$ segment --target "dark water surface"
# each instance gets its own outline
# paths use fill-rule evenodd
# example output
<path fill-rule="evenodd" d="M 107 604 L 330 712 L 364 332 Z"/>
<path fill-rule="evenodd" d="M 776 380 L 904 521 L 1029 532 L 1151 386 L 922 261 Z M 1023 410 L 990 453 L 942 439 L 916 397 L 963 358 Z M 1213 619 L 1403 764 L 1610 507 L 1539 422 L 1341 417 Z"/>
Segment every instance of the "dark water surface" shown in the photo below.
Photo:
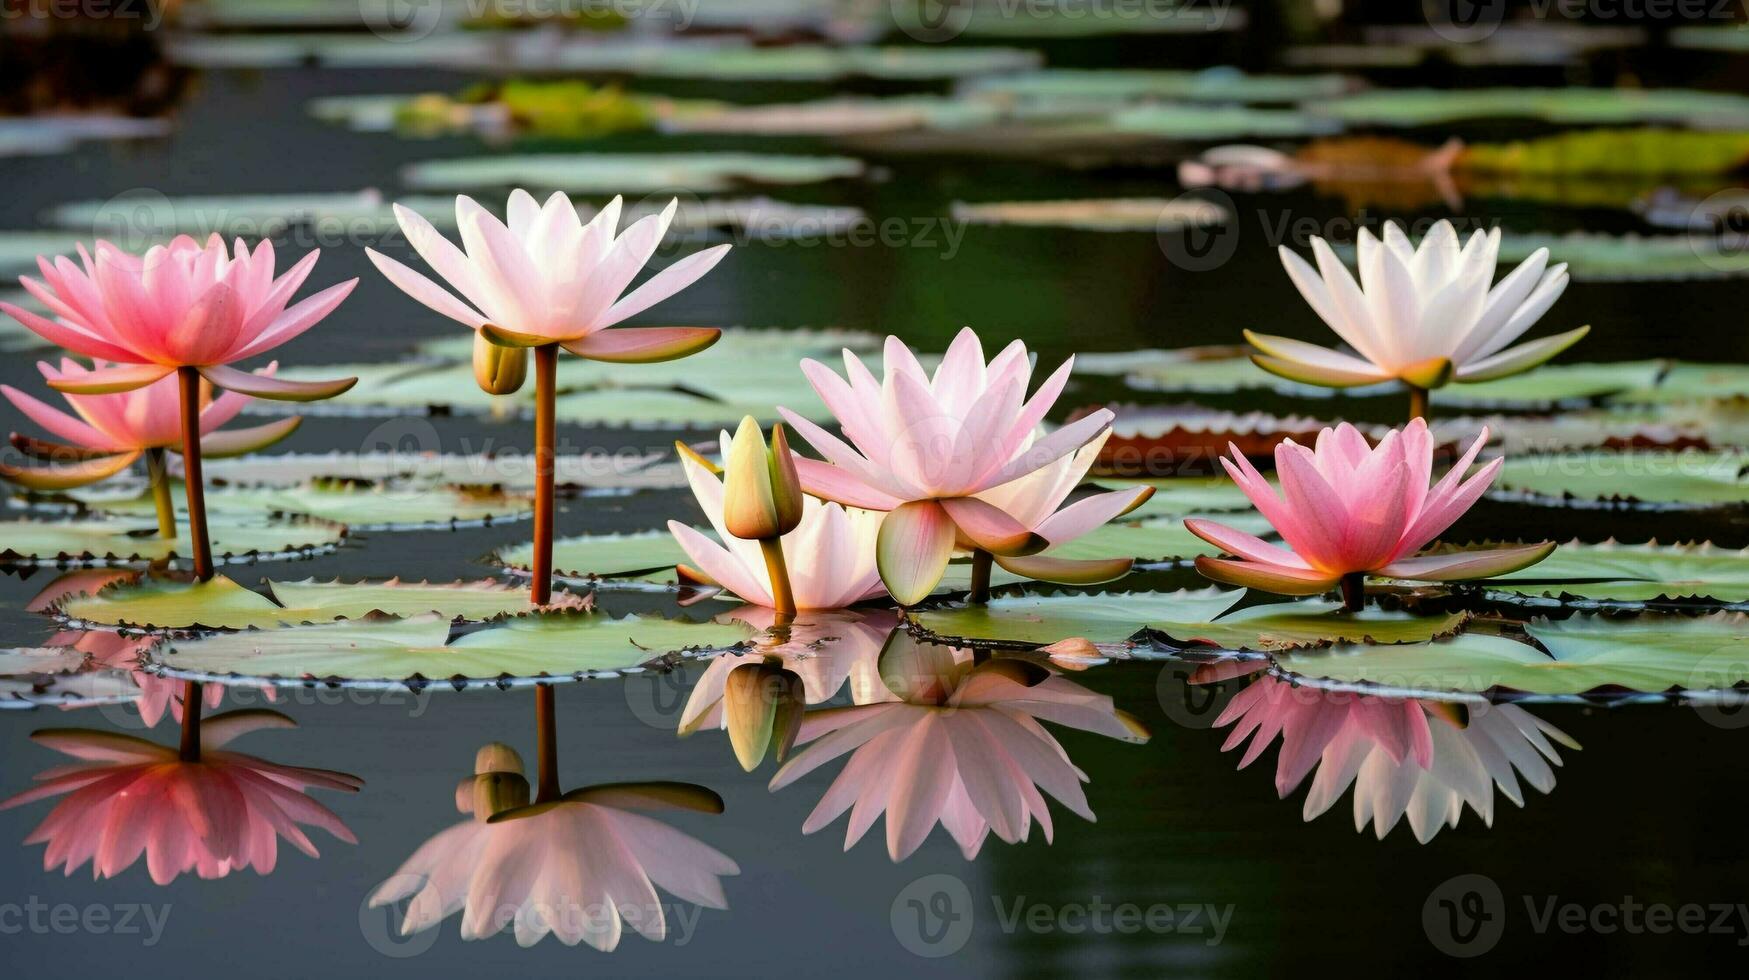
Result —
<path fill-rule="evenodd" d="M 534 758 L 534 697 L 530 691 L 369 695 L 287 690 L 275 706 L 301 723 L 300 731 L 256 733 L 239 747 L 283 763 L 343 769 L 366 780 L 358 796 L 316 792 L 358 835 L 357 847 L 312 834 L 323 855 L 314 861 L 282 845 L 277 871 L 153 886 L 140 866 L 111 881 L 43 873 L 40 846 L 17 847 L 48 809 L 42 803 L 0 813 L 0 950 L 15 976 L 416 976 L 420 975 L 1249 976 L 1298 970 L 1446 974 L 1474 966 L 1440 951 L 1474 927 L 1504 926 L 1488 963 L 1532 963 L 1575 973 L 1662 975 L 1744 963 L 1749 923 L 1749 847 L 1742 832 L 1745 717 L 1675 708 L 1530 707 L 1584 746 L 1566 751 L 1551 795 L 1529 790 L 1522 810 L 1499 798 L 1492 830 L 1473 813 L 1423 846 L 1401 825 L 1382 841 L 1354 829 L 1347 797 L 1311 823 L 1301 820 L 1302 790 L 1280 801 L 1272 785 L 1275 751 L 1241 772 L 1211 725 L 1224 698 L 1184 689 L 1184 668 L 1124 663 L 1073 676 L 1140 718 L 1154 735 L 1142 746 L 1057 727 L 1060 743 L 1087 777 L 1094 824 L 1053 805 L 1055 844 L 987 842 L 972 862 L 938 829 L 911 858 L 890 862 L 879 827 L 845 853 L 842 819 L 807 837 L 800 827 L 839 767 L 833 764 L 776 794 L 766 791 L 771 768 L 744 774 L 720 731 L 674 738 L 684 679 L 643 677 L 560 686 L 557 692 L 560 766 L 566 785 L 663 778 L 705 784 L 725 798 L 724 816 L 680 815 L 670 821 L 736 859 L 742 873 L 725 881 L 728 911 L 686 909 L 661 945 L 628 934 L 611 955 L 548 941 L 523 950 L 508 936 L 463 943 L 452 917 L 434 934 L 388 940 L 384 916 L 363 901 L 425 838 L 458 820 L 451 797 L 482 741 L 504 740 Z M 1328 221 L 1341 206 L 1306 192 L 1239 201 L 1235 258 L 1209 273 L 1175 268 L 1152 235 L 970 228 L 957 249 L 748 246 L 660 310 L 660 321 L 753 327 L 832 326 L 893 333 L 938 350 L 961 324 L 977 326 L 989 345 L 1020 336 L 1050 364 L 1071 352 L 1234 342 L 1243 326 L 1317 339 L 1321 329 L 1281 273 L 1268 229 L 1283 213 Z M 405 141 L 320 124 L 303 110 L 316 95 L 461 88 L 462 76 L 313 69 L 204 75 L 168 139 L 133 145 L 88 145 L 67 156 L 0 160 L 0 228 L 31 228 L 44 206 L 152 187 L 168 195 L 402 190 L 396 174 L 406 162 L 482 152 L 473 139 Z M 1740 284 L 1603 285 L 1575 283 L 1539 331 L 1594 323 L 1584 360 L 1674 355 L 1749 361 Z M 894 159 L 874 182 L 799 189 L 783 199 L 853 204 L 874 215 L 939 220 L 951 200 L 1177 194 L 1169 169 L 1081 172 L 986 160 Z M 295 365 L 395 359 L 417 341 L 454 332 L 375 275 L 358 246 L 327 249 L 313 283 L 362 276 L 355 295 L 328 321 L 276 353 Z M 440 534 L 361 535 L 338 553 L 309 562 L 232 570 L 234 578 L 474 578 L 491 573 L 480 556 L 528 534 L 526 524 Z M 1488 508 L 1468 519 L 1488 532 L 1639 539 L 1703 534 L 1741 548 L 1749 530 Z M 35 728 L 70 725 L 137 730 L 137 715 L 118 709 L 0 713 L 0 793 L 11 794 L 63 758 L 24 739 Z M 559 533 L 651 528 L 693 506 L 683 492 L 567 502 Z M 169 907 L 159 937 L 17 925 L 32 907 L 132 906 Z M 43 620 L 18 610 L 49 576 L 0 578 L 0 646 L 32 646 L 49 634 Z M 438 419 L 442 448 L 465 452 L 525 445 L 527 426 Z M 370 448 L 376 423 L 312 419 L 283 449 Z M 1623 906 L 1707 906 L 1705 929 L 1632 930 L 1608 917 Z M 1520 231 L 1616 227 L 1623 216 L 1519 208 L 1511 222 Z M 670 433 L 575 431 L 574 446 L 669 445 Z M 1154 912 L 1148 928 L 1120 930 L 1106 905 Z M 0 381 L 35 378 L 29 357 L 0 360 Z M 1570 933 L 1557 908 L 1572 903 L 1598 919 Z M 1484 876 L 1500 896 L 1473 906 L 1467 874 Z M 1195 587 L 1194 574 L 1159 575 L 1162 588 Z M 599 148 L 649 148 L 655 138 L 626 138 Z M 1063 404 L 1104 401 L 1110 394 L 1082 389 Z"/>

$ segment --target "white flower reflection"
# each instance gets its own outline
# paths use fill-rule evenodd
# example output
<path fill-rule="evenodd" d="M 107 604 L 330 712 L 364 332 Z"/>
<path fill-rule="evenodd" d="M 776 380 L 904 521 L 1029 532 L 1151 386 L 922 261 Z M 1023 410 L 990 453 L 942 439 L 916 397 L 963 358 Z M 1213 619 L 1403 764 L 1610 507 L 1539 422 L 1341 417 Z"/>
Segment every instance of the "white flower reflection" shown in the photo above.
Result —
<path fill-rule="evenodd" d="M 990 833 L 1011 844 L 1027 839 L 1035 819 L 1049 842 L 1054 831 L 1045 793 L 1088 821 L 1094 818 L 1080 784 L 1089 780 L 1040 722 L 1046 721 L 1137 743 L 1149 737 L 1138 721 L 1115 707 L 1112 701 L 1029 661 L 1011 658 L 978 659 L 968 650 L 918 642 L 902 629 L 891 634 L 880 662 L 884 700 L 807 713 L 796 742 L 806 746 L 778 771 L 770 785 L 774 792 L 848 752 L 850 759 L 803 825 L 804 834 L 816 832 L 849 811 L 845 848 L 849 850 L 885 812 L 888 854 L 896 862 L 914 853 L 939 821 L 970 860 Z"/>
<path fill-rule="evenodd" d="M 488 745 L 479 751 L 475 775 L 458 786 L 457 808 L 473 817 L 431 837 L 368 898 L 372 908 L 410 899 L 401 927 L 403 936 L 432 927 L 459 910 L 463 940 L 483 939 L 512 926 L 519 946 L 532 946 L 550 933 L 569 946 L 584 942 L 601 951 L 615 950 L 626 927 L 655 942 L 667 937 L 668 917 L 657 887 L 684 901 L 719 910 L 728 907 L 719 878 L 740 873 L 738 865 L 720 851 L 639 811 L 680 810 L 721 813 L 722 799 L 703 787 L 661 782 L 600 785 L 574 790 L 548 802 L 528 804 L 529 788 L 516 753 L 503 745 Z"/>
<path fill-rule="evenodd" d="M 1559 729 L 1513 704 L 1458 705 L 1445 702 L 1328 691 L 1293 684 L 1273 676 L 1261 676 L 1233 697 L 1214 725 L 1233 725 L 1222 751 L 1235 749 L 1250 739 L 1238 767 L 1248 767 L 1280 736 L 1275 785 L 1284 799 L 1316 768 L 1302 814 L 1307 822 L 1329 810 L 1352 785 L 1355 829 L 1363 832 L 1369 823 L 1382 840 L 1405 816 L 1415 837 L 1424 844 L 1446 827 L 1456 827 L 1466 805 L 1492 827 L 1496 790 L 1517 806 L 1525 805 L 1520 779 L 1545 795 L 1553 790 L 1559 758 L 1554 742 L 1576 751 L 1580 746 Z M 1206 683 L 1264 669 L 1260 664 L 1234 670 L 1232 665 L 1216 665 L 1193 674 L 1192 683 Z"/>

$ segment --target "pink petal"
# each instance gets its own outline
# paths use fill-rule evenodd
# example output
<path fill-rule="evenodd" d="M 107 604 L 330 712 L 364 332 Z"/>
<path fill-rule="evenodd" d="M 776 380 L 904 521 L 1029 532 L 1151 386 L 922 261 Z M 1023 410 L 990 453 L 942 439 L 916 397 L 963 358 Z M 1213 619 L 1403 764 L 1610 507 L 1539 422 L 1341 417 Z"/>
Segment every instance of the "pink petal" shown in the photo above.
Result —
<path fill-rule="evenodd" d="M 367 247 L 366 255 L 379 271 L 395 286 L 434 312 L 476 329 L 488 321 L 486 317 L 425 276 L 402 263 Z"/>
<path fill-rule="evenodd" d="M 52 321 L 9 303 L 0 302 L 0 310 L 51 343 L 77 354 L 118 362 L 135 364 L 145 362 L 147 358 L 131 349 L 105 339 L 100 339 L 77 327 Z"/>
<path fill-rule="evenodd" d="M 1186 529 L 1224 552 L 1252 562 L 1310 571 L 1312 570 L 1301 557 L 1289 550 L 1237 529 L 1205 519 L 1190 518 L 1183 521 Z"/>
<path fill-rule="evenodd" d="M 1035 529 L 1048 540 L 1053 547 L 1067 543 L 1133 510 L 1153 494 L 1154 487 L 1141 487 L 1133 489 L 1104 492 L 1085 497 L 1054 513 L 1039 524 Z"/>
<path fill-rule="evenodd" d="M 1539 544 L 1479 551 L 1464 551 L 1402 559 L 1380 568 L 1376 573 L 1381 576 L 1419 581 L 1461 581 L 1499 576 L 1525 568 L 1540 562 L 1556 549 L 1553 541 Z"/>
<path fill-rule="evenodd" d="M 954 545 L 954 525 L 942 507 L 932 501 L 917 501 L 904 504 L 888 513 L 881 526 L 877 542 L 877 562 L 883 581 L 899 605 L 912 605 L 926 597 L 939 583 L 946 570 Z"/>
<path fill-rule="evenodd" d="M 1198 572 L 1213 581 L 1288 595 L 1312 595 L 1324 593 L 1335 587 L 1341 576 L 1295 567 L 1254 562 L 1198 557 L 1195 563 Z"/>
<path fill-rule="evenodd" d="M 652 363 L 683 358 L 712 346 L 721 337 L 721 330 L 713 328 L 678 327 L 648 327 L 644 328 L 619 328 L 597 331 L 577 340 L 564 343 L 565 349 L 576 355 L 595 360 L 620 363 Z"/>
<path fill-rule="evenodd" d="M 120 451 L 129 447 L 120 445 L 113 439 L 86 423 L 54 408 L 31 396 L 10 386 L 0 385 L 0 391 L 12 404 L 33 421 L 46 430 L 67 442 L 90 449 Z"/>
<path fill-rule="evenodd" d="M 657 273 L 629 294 L 620 299 L 609 308 L 600 325 L 609 326 L 635 315 L 676 294 L 701 278 L 718 264 L 730 249 L 731 245 L 723 244 L 687 256 Z"/>
<path fill-rule="evenodd" d="M 802 486 L 807 493 L 845 506 L 880 511 L 891 511 L 905 502 L 863 483 L 853 474 L 841 467 L 797 455 L 795 461 Z"/>

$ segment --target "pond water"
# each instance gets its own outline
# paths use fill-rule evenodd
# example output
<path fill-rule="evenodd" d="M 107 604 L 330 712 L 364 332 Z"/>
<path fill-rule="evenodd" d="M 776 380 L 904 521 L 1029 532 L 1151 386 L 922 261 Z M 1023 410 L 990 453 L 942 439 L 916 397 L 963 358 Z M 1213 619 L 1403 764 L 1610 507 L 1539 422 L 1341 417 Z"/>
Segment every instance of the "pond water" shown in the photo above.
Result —
<path fill-rule="evenodd" d="M 1338 963 L 1348 970 L 1455 973 L 1482 962 L 1536 962 L 1571 970 L 1655 976 L 1739 963 L 1749 938 L 1749 847 L 1738 827 L 1744 799 L 1742 709 L 1727 706 L 1566 702 L 1461 706 L 1294 687 L 1271 677 L 1138 658 L 1059 675 L 1106 723 L 1046 725 L 1083 779 L 1088 821 L 1052 799 L 1050 843 L 1037 826 L 1018 844 L 991 833 L 972 859 L 939 827 L 900 861 L 890 857 L 885 819 L 846 850 L 843 815 L 812 834 L 802 829 L 846 762 L 834 761 L 774 792 L 772 760 L 746 773 L 721 730 L 675 737 L 689 699 L 712 663 L 556 685 L 553 716 L 544 724 L 533 689 L 340 691 L 323 685 L 228 689 L 226 708 L 273 708 L 298 722 L 296 731 L 252 733 L 237 748 L 281 764 L 341 770 L 363 780 L 360 792 L 311 791 L 358 838 L 355 845 L 312 831 L 319 859 L 282 844 L 274 871 L 153 884 L 143 863 L 112 879 L 44 871 L 42 845 L 18 846 L 46 816 L 47 802 L 0 812 L 0 943 L 18 975 L 206 975 L 222 964 L 266 977 L 602 972 L 614 975 L 1249 976 Z M 1073 353 L 1237 343 L 1246 326 L 1320 341 L 1321 328 L 1282 273 L 1274 249 L 1358 217 L 1342 200 L 1312 190 L 1218 192 L 1234 216 L 1213 245 L 1221 262 L 1188 257 L 1178 232 L 1116 233 L 952 223 L 953 202 L 1177 196 L 1170 165 L 1132 163 L 1086 168 L 995 155 L 870 153 L 868 179 L 767 190 L 786 202 L 855 207 L 895 229 L 876 243 L 741 241 L 717 271 L 640 322 L 892 332 L 922 351 L 941 351 L 964 324 L 995 345 L 1021 337 L 1047 366 Z M 626 935 L 609 954 L 547 942 L 463 941 L 459 915 L 409 937 L 367 899 L 432 836 L 457 823 L 456 792 L 486 742 L 512 745 L 534 773 L 542 735 L 552 735 L 563 787 L 679 780 L 720 794 L 722 814 L 667 810 L 654 815 L 733 860 L 739 872 L 720 879 L 726 909 L 702 908 L 665 893 L 666 942 Z M 199 72 L 164 138 L 82 144 L 64 153 L 0 159 L 0 228 L 34 229 L 56 204 L 126 197 L 358 192 L 404 197 L 406 166 L 495 151 L 470 135 L 408 140 L 313 118 L 311 100 L 350 95 L 460 91 L 474 76 L 426 69 L 291 67 Z M 1573 284 L 1546 332 L 1592 323 L 1581 360 L 1749 361 L 1741 279 Z M 356 294 L 325 323 L 275 353 L 299 367 L 393 361 L 460 330 L 408 302 L 364 258 L 376 237 L 348 231 L 326 246 L 314 283 L 361 277 Z M 486 555 L 527 540 L 528 521 L 437 531 L 361 531 L 314 559 L 225 568 L 237 582 L 390 578 L 444 582 L 498 575 Z M 1279 684 L 1307 745 L 1362 730 L 1379 737 L 1371 767 L 1314 818 L 1303 813 L 1309 775 L 1277 792 L 1279 744 L 1243 769 L 1221 713 L 1239 692 Z M 1723 549 L 1749 546 L 1744 509 L 1674 514 L 1544 508 L 1485 500 L 1447 539 L 1709 540 Z M 530 426 L 460 415 L 311 418 L 275 452 L 510 452 L 529 448 Z M 1459 793 L 1413 786 L 1417 734 L 1459 710 L 1469 733 L 1543 723 L 1562 736 L 1504 736 L 1499 748 L 1519 766 L 1522 806 L 1471 769 L 1443 776 L 1492 808 L 1431 835 Z M 80 727 L 175 741 L 172 718 L 148 727 L 133 702 L 70 710 L 0 711 L 0 793 L 15 794 L 65 757 L 28 740 L 37 729 Z M 696 509 L 683 488 L 562 499 L 558 535 L 650 530 Z M 1523 231 L 1642 232 L 1640 220 L 1620 209 L 1473 197 L 1453 216 Z M 594 140 L 591 151 L 833 152 L 824 140 L 640 135 Z M 1304 400 L 1250 392 L 1204 397 L 1206 405 L 1385 422 L 1400 419 L 1399 398 Z M 58 572 L 0 577 L 0 634 L 8 647 L 42 646 L 56 628 L 27 607 Z M 673 430 L 569 425 L 559 435 L 565 451 L 670 450 Z M 1172 399 L 1121 389 L 1115 378 L 1079 376 L 1061 406 Z M 603 590 L 596 604 L 615 614 L 680 611 L 668 594 Z M 884 631 L 870 626 L 834 704 L 854 699 L 858 671 L 881 673 Z M 654 835 L 650 863 L 668 860 L 696 885 L 710 859 Z M 1208 582 L 1184 567 L 1140 573 L 1125 590 L 1202 589 Z M 732 97 L 747 102 L 822 96 L 827 86 L 743 84 Z M 524 865 L 563 864 L 568 846 L 528 830 Z M 1435 203 L 1362 211 L 1364 223 L 1453 214 Z M 0 358 L 0 382 L 37 389 L 32 356 Z M 1646 77 L 1679 85 L 1732 79 L 1689 77 L 1664 60 L 1633 65 Z M 1134 717 L 1150 738 L 1112 738 L 1113 707 Z M 647 86 L 689 97 L 725 94 L 706 82 Z M 1066 47 L 1062 60 L 1106 64 L 1110 49 Z M 1358 795 L 1382 813 L 1389 834 L 1353 817 Z M 601 877 L 613 846 L 594 836 L 585 850 Z M 1519 130 L 1496 124 L 1464 128 L 1472 140 Z M 516 151 L 575 149 L 577 144 L 530 140 Z M 682 613 L 698 621 L 720 611 L 711 599 Z M 1395 723 L 1354 721 L 1373 711 L 1395 713 Z M 978 765 L 959 742 L 965 781 Z"/>

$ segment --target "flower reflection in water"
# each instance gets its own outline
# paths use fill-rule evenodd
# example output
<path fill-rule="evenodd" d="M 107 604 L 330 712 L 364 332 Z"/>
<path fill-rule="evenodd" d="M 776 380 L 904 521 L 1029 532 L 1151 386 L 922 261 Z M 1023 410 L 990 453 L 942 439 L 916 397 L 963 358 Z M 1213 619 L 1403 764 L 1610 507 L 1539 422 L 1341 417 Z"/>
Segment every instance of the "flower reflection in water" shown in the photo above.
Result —
<path fill-rule="evenodd" d="M 551 933 L 569 946 L 582 942 L 605 952 L 616 948 L 626 926 L 655 942 L 667 936 L 667 915 L 657 887 L 687 902 L 714 909 L 728 907 L 719 878 L 740 873 L 738 865 L 724 853 L 639 811 L 686 810 L 720 814 L 723 800 L 705 787 L 667 782 L 606 784 L 559 793 L 553 735 L 551 688 L 540 688 L 541 775 L 533 803 L 519 756 L 507 746 L 491 743 L 478 750 L 474 776 L 462 781 L 455 796 L 458 809 L 472 817 L 429 838 L 369 899 L 373 908 L 410 899 L 400 930 L 404 936 L 434 926 L 460 910 L 462 939 L 487 938 L 512 925 L 518 944 L 529 947 Z"/>
<path fill-rule="evenodd" d="M 816 832 L 849 810 L 846 849 L 855 844 L 885 811 L 888 853 L 895 862 L 913 854 L 939 821 L 969 860 L 992 831 L 1008 844 L 1026 840 L 1035 819 L 1049 842 L 1054 832 L 1044 792 L 1085 819 L 1094 819 L 1080 784 L 1089 780 L 1040 722 L 1046 721 L 1137 743 L 1149 738 L 1142 725 L 1103 696 L 1031 662 L 1012 658 L 981 659 L 968 650 L 919 642 L 901 629 L 891 634 L 879 664 L 888 699 L 811 712 L 804 718 L 797 742 L 806 746 L 778 771 L 770 786 L 775 791 L 848 752 L 851 758 L 803 825 L 804 833 Z"/>
<path fill-rule="evenodd" d="M 1418 841 L 1426 844 L 1445 826 L 1456 827 L 1466 804 L 1492 827 L 1495 790 L 1520 807 L 1525 802 L 1519 779 L 1546 795 L 1555 787 L 1554 767 L 1562 764 L 1554 742 L 1576 751 L 1580 746 L 1562 731 L 1514 704 L 1463 704 L 1322 690 L 1263 675 L 1236 695 L 1217 719 L 1216 726 L 1234 725 L 1222 748 L 1229 751 L 1251 739 L 1239 764 L 1242 769 L 1258 759 L 1279 734 L 1282 743 L 1275 780 L 1278 794 L 1285 799 L 1316 768 L 1302 813 L 1307 822 L 1326 812 L 1352 784 L 1356 831 L 1371 824 L 1381 840 L 1405 817 Z M 1259 664 L 1202 667 L 1191 682 L 1208 683 L 1265 669 Z"/>
<path fill-rule="evenodd" d="M 304 793 L 311 787 L 352 792 L 363 786 L 357 777 L 327 770 L 278 765 L 253 756 L 220 750 L 238 736 L 264 728 L 294 728 L 295 722 L 273 711 L 237 711 L 201 720 L 198 710 L 188 713 L 181 750 L 124 734 L 78 729 L 49 729 L 31 735 L 37 742 L 85 762 L 40 772 L 38 786 L 0 802 L 0 810 L 66 794 L 25 843 L 46 843 L 45 870 L 63 866 L 68 875 L 90 860 L 95 877 L 114 877 L 144 856 L 152 880 L 162 886 L 189 870 L 208 880 L 248 867 L 263 875 L 275 870 L 280 836 L 313 858 L 319 853 L 299 825 L 318 827 L 349 844 L 357 841 L 337 815 Z M 199 685 L 190 685 L 189 703 L 199 703 Z"/>

